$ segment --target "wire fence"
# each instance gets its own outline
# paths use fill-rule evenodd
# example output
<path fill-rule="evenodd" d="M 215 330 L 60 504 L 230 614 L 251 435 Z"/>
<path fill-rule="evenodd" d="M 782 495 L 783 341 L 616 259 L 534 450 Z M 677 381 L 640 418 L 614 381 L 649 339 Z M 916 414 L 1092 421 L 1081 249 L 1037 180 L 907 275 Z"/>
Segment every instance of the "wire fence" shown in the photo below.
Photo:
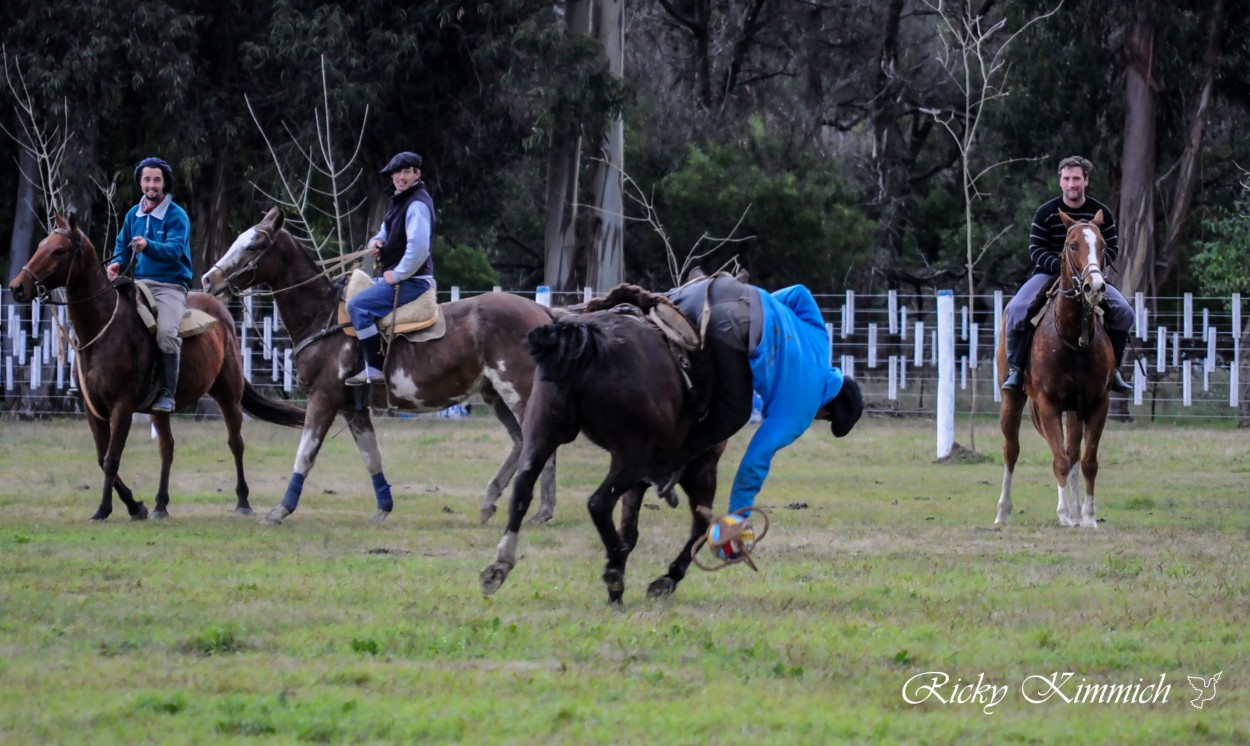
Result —
<path fill-rule="evenodd" d="M 880 415 L 934 416 L 941 369 L 954 369 L 958 414 L 996 412 L 999 393 L 995 380 L 994 358 L 1005 300 L 1002 293 L 954 300 L 955 366 L 938 366 L 938 295 L 893 293 L 816 295 L 831 334 L 831 360 L 860 382 L 869 408 Z M 1116 402 L 1128 416 L 1156 421 L 1237 420 L 1248 396 L 1246 364 L 1241 363 L 1243 327 L 1240 296 L 1218 297 L 1146 297 L 1139 295 L 1133 300 L 1137 316 L 1128 354 L 1134 391 Z M 16 304 L 7 290 L 0 294 L 0 356 L 3 378 L 0 415 L 36 417 L 83 413 L 74 370 L 75 361 L 64 306 L 37 303 Z M 293 344 L 268 296 L 256 295 L 229 302 L 241 348 L 245 377 L 266 396 L 302 402 L 292 358 Z M 588 289 L 578 293 L 556 293 L 542 286 L 532 291 L 508 291 L 550 305 L 573 305 L 594 296 Z M 490 291 L 462 291 L 454 287 L 440 293 L 440 300 L 455 300 Z M 468 410 L 459 407 L 440 415 L 461 417 Z"/>

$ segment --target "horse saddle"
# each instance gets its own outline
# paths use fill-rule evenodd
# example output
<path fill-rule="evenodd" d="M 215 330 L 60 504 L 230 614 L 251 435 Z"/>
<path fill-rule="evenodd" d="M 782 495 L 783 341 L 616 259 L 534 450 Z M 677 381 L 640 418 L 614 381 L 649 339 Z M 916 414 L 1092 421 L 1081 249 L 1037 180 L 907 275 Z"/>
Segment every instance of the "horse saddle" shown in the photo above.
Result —
<path fill-rule="evenodd" d="M 155 334 L 158 309 L 153 295 L 146 281 L 138 280 L 133 283 L 137 290 L 136 295 L 137 301 L 136 308 L 141 320 L 149 331 Z M 205 312 L 198 309 L 188 308 L 180 323 L 178 335 L 181 338 L 193 337 L 211 330 L 217 324 L 217 319 Z"/>
<path fill-rule="evenodd" d="M 687 352 L 701 349 L 702 339 L 700 332 L 671 300 L 663 295 L 651 292 L 635 285 L 622 283 L 614 288 L 601 298 L 596 298 L 585 304 L 584 311 L 589 312 L 600 310 L 617 310 L 623 307 L 634 307 L 657 329 L 671 342 Z"/>
<path fill-rule="evenodd" d="M 407 335 L 432 329 L 442 325 L 443 318 L 436 299 L 436 285 L 432 283 L 430 288 L 415 300 L 401 306 L 391 313 L 378 320 L 377 325 L 381 332 L 399 335 Z M 355 338 L 356 330 L 351 327 L 345 304 L 357 294 L 373 284 L 372 279 L 362 270 L 357 269 L 353 271 L 344 289 L 343 298 L 338 307 L 338 322 L 344 325 L 343 332 Z"/>

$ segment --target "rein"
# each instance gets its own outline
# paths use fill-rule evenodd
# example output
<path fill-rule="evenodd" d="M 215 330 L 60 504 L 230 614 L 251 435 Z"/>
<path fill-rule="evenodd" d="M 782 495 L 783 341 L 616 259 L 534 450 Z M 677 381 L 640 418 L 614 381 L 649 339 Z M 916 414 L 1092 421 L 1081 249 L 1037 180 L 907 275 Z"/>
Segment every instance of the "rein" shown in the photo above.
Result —
<path fill-rule="evenodd" d="M 315 281 L 320 278 L 337 279 L 347 273 L 339 271 L 369 253 L 368 248 L 325 260 L 316 260 L 315 264 L 324 268 L 307 279 L 286 287 L 269 289 L 268 294 L 275 295 L 292 290 Z M 235 284 L 235 280 L 247 272 L 252 272 L 254 278 L 257 265 L 264 251 L 259 251 L 250 261 L 232 273 L 226 274 L 219 266 L 220 260 L 210 268 L 210 272 L 215 270 L 224 275 L 224 284 L 234 294 L 241 297 L 250 294 L 260 294 L 265 292 L 254 289 L 242 289 Z M 273 242 L 273 234 L 267 229 L 253 227 L 253 229 L 264 236 L 270 246 Z"/>
<path fill-rule="evenodd" d="M 1094 323 L 1093 316 L 1098 310 L 1096 305 L 1091 305 L 1085 295 L 1081 290 L 1082 285 L 1095 273 L 1102 275 L 1101 267 L 1095 263 L 1088 264 L 1078 273 L 1073 270 L 1072 263 L 1066 246 L 1063 253 L 1063 261 L 1065 272 L 1070 278 L 1072 287 L 1066 291 L 1061 288 L 1057 291 L 1061 297 L 1070 300 L 1079 300 L 1081 304 L 1080 325 L 1080 332 L 1076 347 L 1071 349 L 1087 350 L 1091 342 Z M 1059 336 L 1066 346 L 1072 346 L 1062 334 Z M 1058 331 L 1057 317 L 1055 323 Z"/>

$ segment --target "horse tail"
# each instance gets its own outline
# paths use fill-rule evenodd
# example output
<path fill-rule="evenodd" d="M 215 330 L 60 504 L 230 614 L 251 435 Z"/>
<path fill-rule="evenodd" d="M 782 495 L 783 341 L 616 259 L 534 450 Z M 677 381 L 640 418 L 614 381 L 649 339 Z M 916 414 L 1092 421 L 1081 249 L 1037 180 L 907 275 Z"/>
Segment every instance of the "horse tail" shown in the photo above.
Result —
<path fill-rule="evenodd" d="M 245 381 L 242 399 L 242 407 L 246 413 L 260 420 L 274 424 L 291 427 L 301 427 L 305 420 L 305 411 L 301 408 L 291 404 L 267 398 L 260 393 L 250 382 Z"/>
<path fill-rule="evenodd" d="M 537 372 L 540 380 L 552 382 L 562 387 L 572 383 L 584 371 L 598 360 L 602 345 L 601 332 L 597 327 L 575 321 L 549 323 L 531 330 L 527 333 L 527 345 L 537 368 Z"/>

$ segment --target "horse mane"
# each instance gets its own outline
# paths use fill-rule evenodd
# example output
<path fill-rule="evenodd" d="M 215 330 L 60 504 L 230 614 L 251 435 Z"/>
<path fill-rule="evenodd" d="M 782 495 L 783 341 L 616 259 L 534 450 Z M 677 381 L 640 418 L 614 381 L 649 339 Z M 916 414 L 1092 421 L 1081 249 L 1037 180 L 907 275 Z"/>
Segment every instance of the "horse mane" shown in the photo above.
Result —
<path fill-rule="evenodd" d="M 602 330 L 577 316 L 568 316 L 561 320 L 532 329 L 527 333 L 526 344 L 537 367 L 537 374 L 540 380 L 554 383 L 562 388 L 574 382 L 575 378 L 599 359 L 605 342 Z"/>
<path fill-rule="evenodd" d="M 657 305 L 663 304 L 673 306 L 672 301 L 665 296 L 651 292 L 637 285 L 622 283 L 611 289 L 605 296 L 593 299 L 586 303 L 583 312 L 588 313 L 596 311 L 605 310 L 624 304 L 632 305 L 638 308 L 645 314 Z"/>

